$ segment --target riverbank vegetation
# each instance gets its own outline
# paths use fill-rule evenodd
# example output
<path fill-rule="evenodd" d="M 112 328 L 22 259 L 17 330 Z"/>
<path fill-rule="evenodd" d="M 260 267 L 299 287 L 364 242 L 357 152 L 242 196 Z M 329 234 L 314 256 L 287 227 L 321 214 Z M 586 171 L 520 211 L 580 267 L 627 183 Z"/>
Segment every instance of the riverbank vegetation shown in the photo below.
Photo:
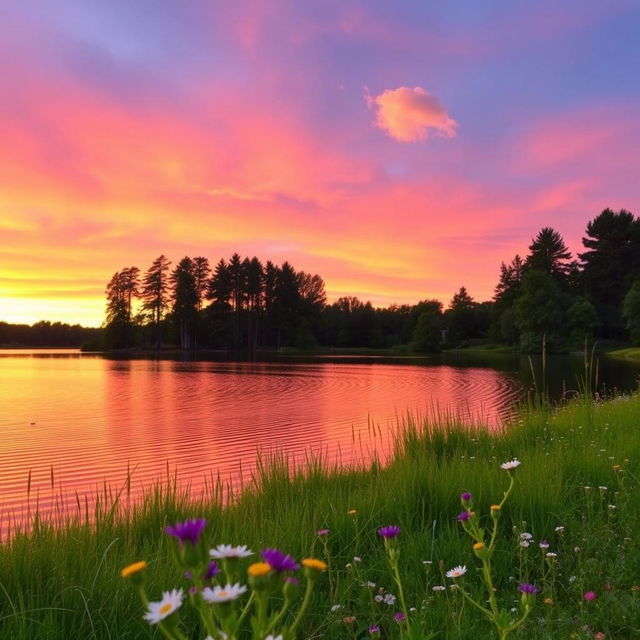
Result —
<path fill-rule="evenodd" d="M 254 351 L 290 347 L 306 350 L 318 348 L 406 348 L 416 352 L 429 352 L 447 348 L 493 343 L 516 347 L 526 352 L 580 350 L 587 340 L 640 340 L 640 220 L 627 211 L 605 210 L 586 225 L 583 253 L 572 256 L 558 231 L 545 227 L 532 239 L 527 256 L 516 255 L 509 263 L 501 263 L 493 300 L 478 304 L 464 285 L 459 288 L 445 310 L 441 301 L 430 299 L 411 305 L 393 305 L 382 309 L 353 297 L 343 297 L 328 305 L 322 276 L 297 270 L 288 261 L 280 265 L 236 254 L 211 265 L 207 257 L 184 257 L 174 266 L 163 254 L 143 273 L 135 265 L 116 272 L 107 285 L 107 313 L 104 334 L 88 348 L 126 349 L 174 344 L 185 350 L 216 349 Z"/>
<path fill-rule="evenodd" d="M 367 638 L 374 623 L 396 635 L 397 587 L 377 531 L 382 525 L 398 525 L 399 569 L 409 616 L 417 617 L 440 638 L 462 640 L 493 636 L 493 625 L 461 596 L 445 573 L 458 565 L 467 566 L 462 585 L 477 602 L 484 603 L 481 563 L 461 523 L 460 493 L 473 494 L 473 511 L 488 525 L 491 505 L 499 502 L 508 480 L 499 463 L 519 458 L 515 487 L 500 513 L 498 542 L 492 562 L 499 607 L 518 610 L 522 583 L 540 589 L 525 625 L 509 637 L 536 640 L 564 637 L 577 639 L 632 638 L 640 635 L 640 556 L 637 552 L 640 511 L 636 508 L 640 467 L 640 399 L 637 395 L 603 401 L 582 399 L 554 411 L 545 406 L 521 411 L 499 434 L 463 426 L 451 417 L 436 425 L 417 424 L 408 417 L 393 440 L 393 456 L 385 465 L 370 451 L 359 467 L 338 468 L 315 456 L 298 467 L 281 457 L 257 464 L 253 485 L 240 495 L 232 495 L 220 484 L 210 484 L 204 495 L 195 496 L 172 476 L 134 505 L 127 501 L 131 478 L 119 489 L 105 490 L 88 503 L 78 495 L 77 511 L 59 528 L 35 517 L 31 533 L 16 533 L 0 547 L 0 635 L 18 640 L 47 639 L 159 638 L 156 628 L 144 620 L 132 586 L 118 576 L 121 568 L 145 559 L 146 590 L 157 601 L 163 589 L 188 589 L 190 582 L 170 563 L 172 543 L 164 527 L 191 518 L 206 518 L 206 538 L 214 544 L 245 544 L 255 551 L 275 546 L 296 558 L 316 557 L 330 565 L 316 583 L 312 603 L 299 628 L 301 638 Z M 183 632 L 196 629 L 196 618 L 185 611 Z M 388 447 L 387 434 L 379 433 L 381 451 Z"/>

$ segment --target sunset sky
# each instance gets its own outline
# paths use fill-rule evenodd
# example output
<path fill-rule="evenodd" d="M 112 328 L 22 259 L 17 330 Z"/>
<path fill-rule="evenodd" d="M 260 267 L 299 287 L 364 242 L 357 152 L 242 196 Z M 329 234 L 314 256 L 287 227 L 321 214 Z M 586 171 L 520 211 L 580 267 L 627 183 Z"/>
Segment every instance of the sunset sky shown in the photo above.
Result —
<path fill-rule="evenodd" d="M 447 303 L 461 284 L 479 301 L 491 298 L 501 262 L 523 252 L 542 225 L 556 228 L 576 253 L 587 222 L 607 206 L 640 214 L 640 8 L 638 0 L 463 0 L 459 2 L 364 0 L 48 0 L 2 0 L 0 10 L 0 320 L 30 323 L 44 318 L 98 326 L 103 321 L 105 284 L 115 271 L 134 264 L 144 270 L 162 252 L 175 263 L 184 255 L 209 257 L 212 263 L 235 252 L 293 266 L 323 276 L 330 299 L 353 294 L 377 305 L 436 297 Z"/>

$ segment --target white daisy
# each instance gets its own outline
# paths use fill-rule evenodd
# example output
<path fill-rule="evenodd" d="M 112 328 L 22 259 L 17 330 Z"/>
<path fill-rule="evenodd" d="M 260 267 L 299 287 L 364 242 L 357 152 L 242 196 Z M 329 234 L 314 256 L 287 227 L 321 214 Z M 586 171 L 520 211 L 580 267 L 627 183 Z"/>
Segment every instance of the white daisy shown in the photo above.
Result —
<path fill-rule="evenodd" d="M 450 570 L 446 572 L 446 576 L 449 578 L 458 578 L 465 574 L 467 570 L 467 566 L 461 566 L 459 565 Z"/>
<path fill-rule="evenodd" d="M 175 612 L 182 605 L 184 594 L 182 589 L 174 589 L 172 590 L 163 592 L 162 600 L 148 603 L 148 611 L 144 615 L 144 619 L 151 624 L 157 624 Z"/>
<path fill-rule="evenodd" d="M 513 460 L 503 463 L 499 466 L 504 470 L 509 470 L 514 469 L 520 465 L 522 463 L 517 459 L 513 459 Z"/>
<path fill-rule="evenodd" d="M 234 584 L 228 584 L 223 587 L 217 585 L 212 588 L 206 587 L 202 592 L 203 599 L 208 603 L 221 603 L 235 600 L 247 591 L 247 587 L 239 584 L 238 582 Z"/>
<path fill-rule="evenodd" d="M 446 587 L 441 585 L 436 585 L 432 587 L 432 591 L 440 592 L 441 591 L 445 591 Z"/>
<path fill-rule="evenodd" d="M 283 640 L 283 636 L 281 635 L 276 636 L 270 635 L 269 635 L 264 639 L 267 640 Z"/>
<path fill-rule="evenodd" d="M 232 558 L 244 558 L 253 555 L 252 551 L 248 549 L 246 545 L 236 546 L 220 544 L 218 546 L 210 550 L 210 556 L 215 559 Z"/>

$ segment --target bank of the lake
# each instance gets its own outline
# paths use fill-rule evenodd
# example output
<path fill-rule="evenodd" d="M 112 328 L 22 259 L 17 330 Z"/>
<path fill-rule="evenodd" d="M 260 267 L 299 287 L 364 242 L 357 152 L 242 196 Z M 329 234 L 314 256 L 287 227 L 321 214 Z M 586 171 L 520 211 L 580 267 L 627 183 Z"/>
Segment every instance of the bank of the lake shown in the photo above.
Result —
<path fill-rule="evenodd" d="M 607 402 L 578 401 L 553 412 L 546 408 L 521 413 L 503 433 L 471 432 L 454 423 L 427 430 L 408 424 L 387 467 L 372 462 L 368 468 L 328 468 L 318 459 L 294 474 L 282 460 L 263 465 L 252 487 L 223 507 L 223 488 L 210 487 L 207 496 L 195 498 L 170 483 L 150 489 L 141 503 L 127 506 L 127 485 L 95 504 L 79 503 L 80 519 L 56 529 L 36 520 L 34 532 L 20 535 L 0 546 L 0 636 L 17 639 L 132 638 L 159 637 L 141 617 L 142 610 L 129 585 L 117 575 L 122 566 L 139 559 L 148 560 L 149 591 L 154 598 L 164 589 L 189 585 L 171 566 L 165 525 L 189 517 L 207 517 L 210 542 L 248 544 L 254 551 L 274 545 L 298 557 L 323 554 L 315 531 L 329 528 L 330 575 L 323 579 L 301 637 L 335 639 L 355 636 L 354 629 L 363 632 L 376 615 L 392 614 L 391 608 L 375 603 L 362 583 L 369 581 L 393 590 L 376 528 L 391 523 L 400 525 L 401 568 L 409 601 L 442 638 L 467 639 L 490 636 L 490 628 L 454 592 L 431 589 L 451 582 L 442 575 L 442 569 L 465 563 L 470 569 L 464 583 L 471 592 L 480 587 L 470 542 L 456 520 L 461 490 L 473 492 L 476 512 L 486 515 L 489 505 L 500 500 L 508 478 L 498 463 L 517 457 L 523 462 L 515 471 L 516 487 L 502 514 L 499 549 L 495 562 L 500 597 L 504 607 L 517 606 L 517 581 L 533 582 L 541 588 L 534 613 L 517 637 L 532 639 L 567 637 L 586 638 L 600 632 L 607 638 L 635 638 L 640 632 L 640 559 L 637 536 L 640 525 L 637 494 L 640 453 L 640 397 L 627 395 Z M 535 542 L 527 548 L 520 546 L 519 532 L 530 531 Z M 357 618 L 348 631 L 343 620 L 352 614 Z M 589 590 L 598 596 L 594 601 L 583 600 Z M 95 526 L 84 524 L 86 516 L 95 517 Z M 539 549 L 539 540 L 549 541 L 549 549 Z M 335 613 L 328 612 L 333 604 L 343 605 Z M 354 566 L 354 555 L 363 560 Z"/>

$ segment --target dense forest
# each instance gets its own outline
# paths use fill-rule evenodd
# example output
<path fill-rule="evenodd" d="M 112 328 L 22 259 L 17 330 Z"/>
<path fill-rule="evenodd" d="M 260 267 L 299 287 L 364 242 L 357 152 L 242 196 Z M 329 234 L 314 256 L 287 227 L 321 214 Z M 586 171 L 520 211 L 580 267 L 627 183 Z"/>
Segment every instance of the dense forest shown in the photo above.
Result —
<path fill-rule="evenodd" d="M 510 263 L 501 263 L 493 301 L 477 303 L 463 285 L 454 295 L 445 310 L 439 300 L 424 300 L 414 305 L 393 305 L 381 309 L 353 297 L 343 297 L 328 305 L 322 277 L 297 270 L 288 262 L 278 265 L 235 254 L 212 265 L 206 257 L 183 257 L 174 267 L 164 255 L 158 257 L 144 274 L 135 266 L 116 272 L 107 285 L 107 315 L 102 343 L 108 348 L 156 347 L 175 344 L 188 351 L 199 348 L 255 351 L 262 349 L 300 348 L 405 348 L 419 353 L 486 342 L 518 346 L 527 353 L 541 350 L 543 342 L 550 351 L 582 347 L 586 339 L 640 341 L 640 220 L 627 211 L 605 210 L 587 225 L 583 241 L 584 251 L 573 257 L 560 234 L 547 226 L 532 239 L 527 256 L 514 256 Z"/>
<path fill-rule="evenodd" d="M 527 256 L 517 255 L 499 267 L 493 300 L 477 303 L 463 285 L 453 294 L 446 310 L 440 300 L 426 299 L 414 305 L 394 305 L 379 309 L 354 297 L 343 297 L 328 305 L 322 276 L 297 270 L 288 262 L 278 265 L 235 254 L 212 265 L 206 257 L 184 257 L 174 266 L 164 255 L 157 258 L 144 274 L 135 265 L 116 272 L 108 282 L 106 322 L 102 331 L 58 323 L 41 322 L 31 326 L 0 323 L 0 345 L 73 347 L 83 344 L 95 349 L 122 349 L 176 347 L 186 350 L 206 349 L 248 351 L 294 348 L 304 350 L 320 348 L 387 348 L 401 351 L 430 352 L 446 348 L 484 344 L 505 344 L 529 352 L 541 351 L 543 343 L 550 352 L 581 348 L 586 341 L 630 341 L 640 345 L 640 219 L 627 211 L 607 209 L 587 224 L 582 243 L 585 250 L 573 257 L 559 233 L 546 226 L 532 239 Z"/>

